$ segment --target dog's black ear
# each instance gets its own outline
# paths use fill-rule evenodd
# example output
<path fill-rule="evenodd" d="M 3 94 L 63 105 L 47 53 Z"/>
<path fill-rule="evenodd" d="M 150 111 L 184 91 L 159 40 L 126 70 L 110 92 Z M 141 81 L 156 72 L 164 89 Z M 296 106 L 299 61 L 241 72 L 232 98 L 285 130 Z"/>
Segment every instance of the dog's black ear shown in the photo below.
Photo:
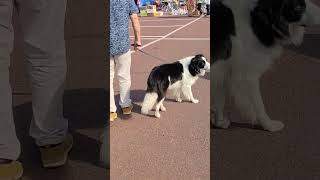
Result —
<path fill-rule="evenodd" d="M 262 44 L 263 44 L 268 47 L 273 45 L 274 44 L 276 39 L 282 39 L 288 36 L 289 36 L 289 26 L 285 19 L 283 18 L 282 14 L 284 9 L 283 8 L 287 2 L 287 0 L 260 0 L 257 5 L 251 12 L 251 25 L 255 34 Z"/>
<path fill-rule="evenodd" d="M 192 59 L 189 65 L 189 71 L 193 77 L 194 76 L 195 76 L 201 72 L 201 69 L 205 67 L 205 61 L 202 59 L 203 55 L 197 55 L 193 58 Z"/>
<path fill-rule="evenodd" d="M 189 65 L 189 71 L 192 76 L 195 76 L 200 73 L 200 69 L 197 65 L 195 60 L 194 59 L 192 60 L 191 61 Z"/>
<path fill-rule="evenodd" d="M 264 9 L 258 6 L 254 8 L 254 9 L 251 13 L 251 25 L 253 29 L 253 31 L 259 40 L 266 46 L 270 46 L 274 44 L 275 38 L 273 34 L 272 25 L 272 21 L 270 11 L 269 13 L 267 9 Z"/>
<path fill-rule="evenodd" d="M 211 19 L 210 28 L 211 26 L 210 35 L 211 40 L 210 43 L 210 56 L 211 62 L 214 62 L 218 60 L 224 60 L 228 59 L 231 55 L 232 49 L 232 44 L 231 37 L 236 35 L 235 19 L 234 16 L 232 9 L 225 5 L 220 1 L 215 0 L 211 3 L 214 3 L 210 6 L 213 8 L 212 13 L 214 18 Z M 215 28 L 218 27 L 220 28 Z"/>

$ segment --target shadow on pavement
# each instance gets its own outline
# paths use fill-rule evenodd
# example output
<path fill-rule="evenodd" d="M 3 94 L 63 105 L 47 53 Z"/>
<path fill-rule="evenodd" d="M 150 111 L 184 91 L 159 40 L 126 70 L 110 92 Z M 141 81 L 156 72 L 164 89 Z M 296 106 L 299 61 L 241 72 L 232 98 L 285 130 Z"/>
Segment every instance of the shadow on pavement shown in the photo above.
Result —
<path fill-rule="evenodd" d="M 131 90 L 130 93 L 130 95 L 134 104 L 137 103 L 141 103 L 143 101 L 146 90 Z M 116 104 L 120 104 L 117 102 L 119 102 L 120 96 L 119 94 L 116 94 L 115 97 Z M 119 106 L 118 108 L 120 108 Z"/>
<path fill-rule="evenodd" d="M 133 103 L 133 107 L 132 112 L 136 113 L 140 113 L 141 111 L 141 105 L 137 104 L 142 102 L 145 94 L 145 90 L 131 90 L 130 93 Z M 130 120 L 132 117 L 132 115 L 124 115 L 121 113 L 118 113 L 119 118 L 122 120 Z M 115 99 L 117 106 L 119 103 L 120 95 L 118 94 L 115 95 Z M 120 110 L 119 112 L 121 111 L 120 105 L 119 107 L 118 105 L 118 110 Z"/>
<path fill-rule="evenodd" d="M 70 90 L 65 92 L 64 101 L 64 108 L 65 116 L 69 121 L 69 128 L 74 137 L 74 145 L 69 158 L 69 162 L 72 161 L 72 163 L 67 163 L 64 167 L 53 169 L 45 169 L 41 167 L 39 150 L 34 143 L 34 140 L 30 137 L 28 132 L 30 121 L 32 117 L 31 103 L 30 102 L 14 107 L 14 111 L 17 135 L 20 140 L 22 152 L 20 157 L 25 169 L 24 179 L 40 180 L 73 179 L 88 179 L 91 177 L 94 179 L 106 179 L 108 176 L 106 170 L 98 165 L 100 145 L 99 139 L 104 127 L 106 126 L 109 121 L 104 121 L 106 118 L 106 92 L 102 89 L 80 89 L 76 90 Z M 80 129 L 88 131 L 85 133 L 79 133 Z"/>

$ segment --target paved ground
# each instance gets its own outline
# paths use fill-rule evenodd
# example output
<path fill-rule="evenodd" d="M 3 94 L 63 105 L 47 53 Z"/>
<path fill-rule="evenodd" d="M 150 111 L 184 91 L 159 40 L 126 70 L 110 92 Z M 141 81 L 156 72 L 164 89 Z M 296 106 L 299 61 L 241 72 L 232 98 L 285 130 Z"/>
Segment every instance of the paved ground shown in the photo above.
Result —
<path fill-rule="evenodd" d="M 146 86 L 146 81 L 149 73 L 154 66 L 164 63 L 170 63 L 186 56 L 194 55 L 198 53 L 202 53 L 209 58 L 209 24 L 210 18 L 167 17 L 157 18 L 146 17 L 141 19 L 143 42 L 143 51 L 162 59 L 158 59 L 139 52 L 133 53 L 132 76 L 132 97 L 135 103 L 134 112 L 130 118 L 122 117 L 111 124 L 111 166 L 110 175 L 111 179 L 124 180 L 144 179 L 155 180 L 161 179 L 165 180 L 170 179 L 200 179 L 202 180 L 209 179 L 210 162 L 209 135 L 210 135 L 209 120 L 209 81 L 208 76 L 201 79 L 193 86 L 194 96 L 200 100 L 200 104 L 194 104 L 186 102 L 179 104 L 169 99 L 163 103 L 167 108 L 167 112 L 161 112 L 161 119 L 145 116 L 140 114 L 140 106 L 143 99 Z"/>
<path fill-rule="evenodd" d="M 28 129 L 31 116 L 30 88 L 22 53 L 21 44 L 21 33 L 18 31 L 16 35 L 16 48 L 13 55 L 11 78 L 14 94 L 14 112 L 18 135 L 22 145 L 22 151 L 21 160 L 24 164 L 25 172 L 23 180 L 86 180 L 90 179 L 99 180 L 104 180 L 108 179 L 109 173 L 106 169 L 99 167 L 97 163 L 99 152 L 99 138 L 105 125 L 107 112 L 106 107 L 107 97 L 104 89 L 106 85 L 106 73 L 104 61 L 106 58 L 106 51 L 103 33 L 104 31 L 105 13 L 103 1 L 68 0 L 68 9 L 66 23 L 66 34 L 68 70 L 64 108 L 65 116 L 69 119 L 70 127 L 75 139 L 74 148 L 70 155 L 70 159 L 65 167 L 56 169 L 46 170 L 41 167 L 39 153 L 28 133 Z"/>
<path fill-rule="evenodd" d="M 240 119 L 239 114 L 229 104 L 228 108 L 234 122 L 229 130 L 212 129 L 211 134 L 211 179 L 218 180 L 233 180 L 237 179 L 258 180 L 320 180 L 320 147 L 319 140 L 320 134 L 319 127 L 320 123 L 319 119 L 320 115 L 320 77 L 319 73 L 320 65 L 320 54 L 319 50 L 320 42 L 320 27 L 309 28 L 302 47 L 296 50 L 288 48 L 285 53 L 275 64 L 274 68 L 264 75 L 261 88 L 267 111 L 272 118 L 283 121 L 286 126 L 282 132 L 272 133 L 256 129 L 251 129 L 247 121 Z"/>

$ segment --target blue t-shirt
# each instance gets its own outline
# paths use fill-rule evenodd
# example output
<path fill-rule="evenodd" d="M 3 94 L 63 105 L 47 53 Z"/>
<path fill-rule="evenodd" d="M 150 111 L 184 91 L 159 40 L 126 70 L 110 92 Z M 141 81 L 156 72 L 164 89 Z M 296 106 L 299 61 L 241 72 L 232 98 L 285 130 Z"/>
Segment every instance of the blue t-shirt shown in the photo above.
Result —
<path fill-rule="evenodd" d="M 110 0 L 110 55 L 119 55 L 128 52 L 130 48 L 129 27 L 130 15 L 135 14 L 139 12 L 138 8 L 134 1 L 135 0 Z"/>

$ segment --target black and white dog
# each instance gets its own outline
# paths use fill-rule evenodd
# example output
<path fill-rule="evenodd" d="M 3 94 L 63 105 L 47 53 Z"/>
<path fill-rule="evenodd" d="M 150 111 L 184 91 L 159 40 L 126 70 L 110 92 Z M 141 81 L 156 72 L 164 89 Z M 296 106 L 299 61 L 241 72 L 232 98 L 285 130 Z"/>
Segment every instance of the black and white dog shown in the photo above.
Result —
<path fill-rule="evenodd" d="M 159 110 L 166 111 L 166 109 L 163 104 L 163 102 L 166 96 L 167 90 L 172 90 L 177 102 L 182 102 L 181 95 L 181 91 L 187 101 L 190 101 L 197 104 L 200 100 L 195 99 L 192 93 L 191 87 L 196 81 L 200 76 L 204 76 L 206 72 L 210 72 L 210 64 L 202 54 L 197 54 L 199 55 L 187 57 L 176 62 L 169 64 L 164 64 L 153 68 L 148 78 L 147 85 L 147 89 L 146 94 L 143 101 L 141 111 L 142 114 L 149 114 L 149 112 L 155 105 L 155 117 L 160 118 Z"/>
<path fill-rule="evenodd" d="M 281 55 L 284 45 L 298 45 L 302 43 L 303 39 L 305 26 L 316 24 L 320 24 L 320 9 L 310 1 L 306 0 L 213 0 L 212 11 L 213 16 L 211 26 L 212 31 L 211 46 L 211 56 L 213 69 L 211 73 L 211 111 L 214 115 L 211 120 L 214 125 L 221 128 L 229 128 L 230 122 L 224 115 L 224 110 L 226 93 L 230 93 L 234 98 L 236 105 L 244 116 L 249 119 L 252 123 L 261 125 L 265 130 L 272 131 L 277 131 L 282 129 L 284 125 L 281 121 L 271 120 L 266 112 L 260 92 L 259 81 L 262 74 L 272 65 L 273 61 Z"/>

